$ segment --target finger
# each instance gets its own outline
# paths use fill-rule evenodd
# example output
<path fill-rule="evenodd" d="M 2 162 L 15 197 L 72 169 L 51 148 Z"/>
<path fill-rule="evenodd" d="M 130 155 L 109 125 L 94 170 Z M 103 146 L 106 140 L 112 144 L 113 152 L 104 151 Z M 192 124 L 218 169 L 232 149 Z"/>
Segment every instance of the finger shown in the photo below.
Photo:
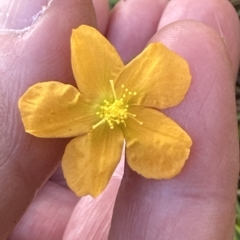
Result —
<path fill-rule="evenodd" d="M 61 165 L 60 164 L 54 173 L 51 177 L 50 180 L 55 183 L 64 187 L 68 188 L 68 186 L 64 177 Z"/>
<path fill-rule="evenodd" d="M 115 47 L 121 56 L 124 62 L 127 62 L 140 53 L 149 40 L 157 30 L 158 23 L 164 9 L 167 4 L 168 0 L 162 0 L 152 1 L 150 5 L 148 0 L 139 0 L 125 1 L 123 0 L 119 2 L 111 13 L 109 25 L 107 33 L 107 37 L 110 41 Z"/>
<path fill-rule="evenodd" d="M 9 240 L 29 240 L 58 239 L 62 239 L 64 231 L 71 216 L 73 210 L 79 199 L 69 190 L 49 181 L 42 189 L 31 204 L 26 212 L 21 219 L 8 239 Z"/>
<path fill-rule="evenodd" d="M 238 64 L 240 55 L 239 49 L 240 41 L 240 35 L 239 20 L 235 10 L 229 0 L 204 0 L 200 1 L 182 0 L 174 0 L 170 1 L 163 15 L 159 24 L 159 29 L 167 25 L 172 22 L 184 19 L 191 19 L 199 21 L 215 29 L 224 40 L 225 45 L 226 44 L 230 59 L 233 66 L 233 71 L 236 72 L 239 66 Z"/>
<path fill-rule="evenodd" d="M 98 29 L 104 36 L 106 32 L 109 19 L 109 10 L 108 1 L 106 0 L 93 0 L 93 4 L 95 9 L 96 16 Z"/>
<path fill-rule="evenodd" d="M 188 239 L 195 237 L 197 239 L 232 239 L 235 214 L 235 193 L 238 174 L 238 155 L 237 130 L 235 112 L 234 85 L 234 76 L 226 52 L 226 48 L 218 34 L 213 30 L 200 23 L 191 21 L 184 21 L 174 23 L 163 29 L 156 35 L 153 41 L 160 41 L 186 59 L 190 65 L 193 78 L 189 92 L 184 100 L 180 105 L 165 112 L 169 116 L 182 126 L 189 134 L 193 141 L 193 145 L 190 156 L 182 172 L 175 179 L 161 181 L 145 179 L 138 175 L 127 167 L 120 188 L 116 202 L 109 239 L 120 239 L 115 236 L 121 236 L 121 239 Z"/>
<path fill-rule="evenodd" d="M 0 20 L 0 29 L 13 29 L 17 30 L 19 29 L 23 29 L 32 25 L 34 20 L 37 15 L 42 9 L 42 7 L 46 6 L 48 4 L 48 0 L 42 0 L 34 1 L 24 0 L 20 1 L 16 0 L 1 0 L 0 5 L 0 13 L 1 11 Z"/>
<path fill-rule="evenodd" d="M 76 206 L 73 212 L 65 232 L 64 235 L 63 240 L 69 240 L 67 239 L 76 240 L 80 239 L 83 240 L 104 240 L 108 238 L 109 231 L 111 223 L 112 214 L 113 208 L 115 201 L 117 192 L 121 181 L 123 170 L 124 163 L 123 159 L 122 159 L 114 173 L 110 182 L 107 187 L 104 191 L 98 198 L 94 199 L 90 196 L 84 197 L 81 200 Z"/>
<path fill-rule="evenodd" d="M 40 187 L 52 173 L 61 159 L 66 142 L 62 140 L 47 140 L 35 138 L 25 133 L 20 119 L 20 115 L 17 106 L 18 99 L 26 90 L 31 85 L 39 81 L 57 79 L 64 82 L 74 83 L 70 63 L 70 41 L 71 29 L 76 27 L 82 23 L 90 24 L 94 24 L 94 16 L 91 1 L 77 0 L 63 1 L 65 0 L 53 0 L 32 26 L 19 32 L 9 31 L 0 31 L 0 41 L 2 44 L 0 48 L 0 73 L 1 77 L 0 82 L 0 119 L 1 123 L 0 130 L 1 134 L 0 147 L 0 192 L 4 194 L 0 199 L 0 235 L 4 240 L 7 235 L 21 216 L 35 194 Z"/>

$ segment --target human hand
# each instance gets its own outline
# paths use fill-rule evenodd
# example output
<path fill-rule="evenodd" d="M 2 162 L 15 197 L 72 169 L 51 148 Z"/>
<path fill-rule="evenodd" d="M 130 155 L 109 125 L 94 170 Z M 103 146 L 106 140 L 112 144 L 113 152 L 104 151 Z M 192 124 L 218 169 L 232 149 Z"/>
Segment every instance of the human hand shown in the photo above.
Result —
<path fill-rule="evenodd" d="M 109 239 L 185 239 L 231 239 L 235 214 L 235 194 L 238 171 L 238 151 L 235 115 L 234 85 L 239 59 L 239 22 L 227 0 L 216 0 L 196 2 L 189 0 L 174 0 L 169 4 L 160 22 L 161 15 L 168 1 L 159 0 L 149 4 L 149 0 L 127 0 L 118 5 L 111 16 L 107 36 L 116 47 L 122 57 L 126 62 L 139 53 L 149 41 L 160 41 L 181 55 L 189 62 L 193 77 L 192 85 L 186 98 L 180 105 L 165 112 L 185 129 L 194 140 L 191 155 L 180 175 L 173 179 L 160 181 L 145 179 L 133 172 L 126 166 L 125 173 L 117 199 Z M 48 19 L 52 16 L 53 26 L 41 31 L 43 23 L 39 24 L 30 35 L 24 35 L 16 47 L 13 35 L 1 35 L 2 41 L 8 39 L 0 49 L 0 52 L 11 54 L 1 59 L 0 70 L 4 76 L 0 82 L 4 94 L 0 95 L 4 108 L 0 110 L 0 114 L 3 124 L 1 128 L 3 137 L 0 143 L 2 164 L 0 170 L 1 179 L 0 188 L 4 195 L 0 199 L 0 233 L 7 234 L 7 230 L 13 227 L 13 221 L 18 219 L 37 190 L 54 170 L 62 155 L 66 141 L 37 139 L 24 133 L 16 107 L 17 100 L 29 85 L 40 80 L 52 78 L 73 83 L 69 58 L 68 42 L 71 29 L 82 23 L 83 19 L 74 6 L 68 14 L 71 24 L 63 28 L 55 14 L 47 12 L 41 19 Z M 61 239 L 64 234 L 63 239 L 107 239 L 112 207 L 120 180 L 118 176 L 114 177 L 106 190 L 95 201 L 86 196 L 79 201 L 67 188 L 63 187 L 61 175 L 56 175 L 44 185 L 13 232 L 9 239 Z M 104 9 L 104 0 L 98 7 L 98 20 L 103 23 Z M 211 28 L 197 22 L 183 21 L 161 28 L 174 21 L 187 18 L 199 20 Z M 66 37 L 63 41 L 52 42 L 53 37 L 61 34 Z M 43 31 L 50 41 L 36 41 Z M 65 11 L 67 4 L 59 0 L 54 2 L 62 5 Z M 72 15 L 73 11 L 80 18 L 76 20 Z M 159 32 L 155 34 L 160 20 Z M 55 25 L 60 27 L 52 33 Z M 225 47 L 220 36 L 224 37 Z M 68 37 L 63 31 L 69 31 Z M 227 52 L 231 61 L 229 65 Z"/>
<path fill-rule="evenodd" d="M 189 133 L 193 141 L 190 157 L 180 175 L 170 180 L 157 181 L 142 178 L 127 167 L 120 187 L 115 205 L 109 239 L 163 239 L 176 239 L 181 240 L 196 239 L 207 240 L 211 239 L 228 240 L 233 239 L 235 212 L 236 186 L 239 169 L 239 161 L 234 90 L 236 76 L 239 65 L 239 21 L 228 1 L 205 0 L 201 1 L 181 0 L 172 0 L 165 10 L 158 26 L 159 31 L 154 35 L 150 41 L 160 41 L 183 57 L 188 61 L 193 77 L 189 92 L 181 104 L 164 112 L 169 116 L 174 119 Z M 129 50 L 126 43 L 135 44 L 138 35 L 152 35 L 148 27 L 144 28 L 147 23 L 146 19 L 141 22 L 137 21 L 122 34 L 117 36 L 117 28 L 119 33 L 127 25 L 126 16 L 121 17 L 121 9 L 111 20 L 108 36 L 115 46 L 119 49 L 126 60 L 130 60 Z M 146 14 L 147 5 L 132 6 L 132 9 L 142 8 L 140 14 Z M 154 22 L 154 10 L 149 18 Z M 184 19 L 192 19 L 200 22 L 188 21 Z M 123 40 L 128 37 L 128 42 Z M 156 5 L 153 9 L 159 9 Z"/>
<path fill-rule="evenodd" d="M 96 25 L 93 7 L 91 1 L 79 0 L 55 0 L 51 1 L 43 0 L 32 1 L 26 0 L 2 0 L 0 4 L 2 14 L 0 20 L 0 41 L 1 45 L 0 50 L 0 131 L 1 135 L 0 146 L 0 224 L 0 239 L 6 239 L 19 219 L 26 209 L 37 192 L 52 174 L 58 165 L 67 141 L 63 140 L 46 140 L 35 138 L 25 133 L 21 122 L 17 103 L 19 98 L 29 86 L 43 79 L 60 79 L 65 82 L 74 83 L 71 68 L 69 51 L 71 30 L 83 24 Z M 66 190 L 55 183 L 47 183 L 36 199 L 43 197 L 39 204 L 45 204 L 43 210 L 47 213 L 38 219 L 43 223 L 50 224 L 45 217 L 54 215 L 56 208 L 61 206 L 56 203 L 50 208 L 55 192 L 61 195 L 62 201 L 66 201 L 65 207 L 76 203 L 77 198 L 70 199 L 64 194 Z M 58 227 L 54 236 L 59 237 L 58 228 L 65 227 L 64 218 L 58 221 Z M 44 233 L 39 235 L 40 239 L 49 239 L 43 229 L 38 229 Z M 31 232 L 26 230 L 28 238 L 37 240 Z M 37 218 L 31 218 L 31 223 L 38 224 Z M 27 239 L 20 232 L 17 239 Z M 64 217 L 68 220 L 67 210 L 63 210 Z M 41 15 L 42 7 L 49 5 Z M 36 19 L 33 25 L 33 15 Z M 36 230 L 31 224 L 30 228 Z"/>

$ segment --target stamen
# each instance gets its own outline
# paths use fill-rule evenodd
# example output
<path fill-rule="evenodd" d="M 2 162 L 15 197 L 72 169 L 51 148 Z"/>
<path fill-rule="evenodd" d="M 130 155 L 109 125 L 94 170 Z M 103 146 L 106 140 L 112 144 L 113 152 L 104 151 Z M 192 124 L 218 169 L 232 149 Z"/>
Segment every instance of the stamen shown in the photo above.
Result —
<path fill-rule="evenodd" d="M 113 80 L 110 80 L 110 83 L 112 90 L 114 98 L 114 100 L 118 100 L 117 99 L 116 93 L 114 88 L 114 84 Z"/>
<path fill-rule="evenodd" d="M 96 124 L 91 127 L 94 129 L 95 129 L 99 126 L 105 122 L 105 119 L 103 119 Z"/>
<path fill-rule="evenodd" d="M 141 125 L 143 125 L 143 122 L 139 121 L 139 120 L 132 116 L 133 114 L 130 115 L 128 112 L 129 117 Z M 136 115 L 135 114 L 135 116 L 136 116 Z"/>
<path fill-rule="evenodd" d="M 136 117 L 136 114 L 128 113 L 128 115 L 133 116 L 131 117 Z"/>
<path fill-rule="evenodd" d="M 136 114 L 129 113 L 128 111 L 129 105 L 127 104 L 133 95 L 137 95 L 137 93 L 131 91 L 122 84 L 121 87 L 122 88 L 119 99 L 117 97 L 116 92 L 114 86 L 114 82 L 113 80 L 109 80 L 111 87 L 114 99 L 112 101 L 108 101 L 106 98 L 103 102 L 103 105 L 100 106 L 100 110 L 95 113 L 100 117 L 100 121 L 96 124 L 92 126 L 93 130 L 102 124 L 106 123 L 109 125 L 110 129 L 114 129 L 115 125 L 123 124 L 126 128 L 126 124 L 125 122 L 128 117 L 132 119 L 138 123 L 138 124 L 142 125 L 144 123 L 136 119 Z"/>

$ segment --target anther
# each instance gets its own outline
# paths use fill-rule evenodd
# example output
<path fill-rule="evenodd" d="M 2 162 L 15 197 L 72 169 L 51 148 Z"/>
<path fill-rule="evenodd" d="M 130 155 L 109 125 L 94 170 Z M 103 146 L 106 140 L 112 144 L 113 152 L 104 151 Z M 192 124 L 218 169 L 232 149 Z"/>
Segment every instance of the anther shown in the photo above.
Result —
<path fill-rule="evenodd" d="M 140 121 L 133 116 L 132 115 L 134 114 L 130 115 L 129 116 L 129 117 L 141 125 L 143 125 L 143 122 Z M 135 114 L 135 116 L 136 116 L 136 115 Z"/>
<path fill-rule="evenodd" d="M 104 105 L 100 106 L 100 111 L 96 112 L 96 116 L 97 114 L 99 116 L 101 120 L 96 124 L 92 126 L 93 130 L 102 124 L 106 123 L 109 125 L 110 129 L 114 129 L 114 125 L 119 124 L 117 125 L 122 124 L 126 127 L 126 123 L 125 122 L 128 117 L 133 119 L 135 121 L 141 125 L 144 123 L 140 121 L 135 118 L 136 114 L 129 113 L 128 111 L 129 105 L 125 103 L 127 103 L 128 102 L 132 95 L 137 95 L 137 93 L 135 92 L 131 92 L 127 87 L 126 89 L 124 84 L 121 85 L 121 88 L 124 88 L 122 92 L 122 95 L 120 99 L 117 99 L 116 91 L 115 90 L 114 85 L 114 81 L 110 79 L 110 83 L 112 91 L 113 97 L 113 101 L 109 102 L 106 98 L 103 102 L 103 104 Z"/>
<path fill-rule="evenodd" d="M 114 88 L 114 84 L 113 80 L 110 80 L 110 83 L 112 90 L 114 98 L 114 100 L 117 100 L 116 93 Z"/>

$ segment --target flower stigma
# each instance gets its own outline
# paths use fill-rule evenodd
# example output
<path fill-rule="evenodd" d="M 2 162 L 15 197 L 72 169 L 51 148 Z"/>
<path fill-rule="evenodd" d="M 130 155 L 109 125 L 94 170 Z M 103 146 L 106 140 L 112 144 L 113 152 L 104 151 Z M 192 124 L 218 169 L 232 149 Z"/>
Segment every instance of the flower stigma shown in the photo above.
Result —
<path fill-rule="evenodd" d="M 112 103 L 105 99 L 104 104 L 100 107 L 100 111 L 96 112 L 96 113 L 101 119 L 98 123 L 92 126 L 93 129 L 95 129 L 102 124 L 106 122 L 109 124 L 110 129 L 114 129 L 114 124 L 118 124 L 116 125 L 123 124 L 126 128 L 126 124 L 125 121 L 128 117 L 134 120 L 141 125 L 144 123 L 136 119 L 136 114 L 131 114 L 133 113 L 128 112 L 129 105 L 127 104 L 131 96 L 136 96 L 137 94 L 136 92 L 132 92 L 122 84 L 121 89 L 122 87 L 122 92 L 123 92 L 120 98 L 118 99 L 115 91 L 114 84 L 113 80 L 110 80 L 110 83 L 114 99 Z"/>

